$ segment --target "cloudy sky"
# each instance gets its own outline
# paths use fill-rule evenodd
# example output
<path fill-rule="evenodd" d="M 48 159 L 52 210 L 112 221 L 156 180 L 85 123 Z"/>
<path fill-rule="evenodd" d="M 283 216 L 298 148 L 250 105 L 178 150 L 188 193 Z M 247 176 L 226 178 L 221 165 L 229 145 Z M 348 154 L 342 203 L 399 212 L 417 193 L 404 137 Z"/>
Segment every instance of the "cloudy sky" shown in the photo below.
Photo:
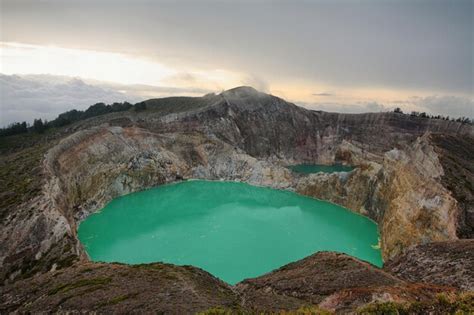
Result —
<path fill-rule="evenodd" d="M 36 0 L 0 0 L 0 74 L 1 126 L 16 120 L 30 120 L 34 117 L 52 118 L 60 112 L 73 108 L 84 108 L 95 102 L 136 101 L 147 98 L 171 95 L 200 95 L 241 85 L 249 85 L 307 107 L 332 111 L 357 112 L 388 110 L 398 106 L 405 110 L 418 110 L 438 114 L 474 117 L 474 15 L 473 1 L 416 0 L 246 1 L 188 1 Z"/>

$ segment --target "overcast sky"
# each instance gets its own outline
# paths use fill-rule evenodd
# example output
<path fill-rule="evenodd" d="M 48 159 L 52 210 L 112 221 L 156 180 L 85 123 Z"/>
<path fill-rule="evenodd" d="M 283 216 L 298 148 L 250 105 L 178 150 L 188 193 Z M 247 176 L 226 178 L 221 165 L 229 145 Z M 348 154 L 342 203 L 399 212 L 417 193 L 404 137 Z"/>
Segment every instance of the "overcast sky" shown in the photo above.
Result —
<path fill-rule="evenodd" d="M 308 107 L 336 111 L 362 112 L 384 110 L 398 105 L 407 110 L 424 110 L 444 114 L 474 116 L 474 68 L 473 1 L 423 1 L 419 0 L 407 1 L 218 1 L 45 1 L 1 0 L 1 73 L 6 74 L 1 80 L 2 124 L 22 118 L 25 94 L 30 100 L 35 91 L 27 91 L 33 77 L 11 77 L 15 74 L 47 74 L 51 76 L 34 77 L 36 84 L 58 85 L 53 76 L 68 76 L 77 78 L 60 84 L 74 85 L 62 93 L 67 102 L 57 103 L 61 90 L 50 94 L 55 105 L 47 109 L 48 95 L 43 88 L 38 104 L 29 103 L 25 120 L 36 112 L 49 117 L 66 107 L 86 106 L 85 102 L 101 97 L 105 100 L 134 99 L 176 94 L 197 95 L 201 92 L 222 90 L 238 85 L 250 85 Z M 71 94 L 79 80 L 97 91 L 85 99 Z"/>

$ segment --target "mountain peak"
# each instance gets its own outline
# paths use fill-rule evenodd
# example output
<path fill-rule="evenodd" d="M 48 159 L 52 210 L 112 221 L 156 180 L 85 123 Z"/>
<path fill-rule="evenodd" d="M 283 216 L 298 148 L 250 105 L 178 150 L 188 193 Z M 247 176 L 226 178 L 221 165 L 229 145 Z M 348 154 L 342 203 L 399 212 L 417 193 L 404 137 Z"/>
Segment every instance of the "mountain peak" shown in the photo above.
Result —
<path fill-rule="evenodd" d="M 223 92 L 223 94 L 235 94 L 240 96 L 249 95 L 256 95 L 260 93 L 262 93 L 252 87 L 248 86 L 241 86 L 230 89 L 229 89 Z"/>

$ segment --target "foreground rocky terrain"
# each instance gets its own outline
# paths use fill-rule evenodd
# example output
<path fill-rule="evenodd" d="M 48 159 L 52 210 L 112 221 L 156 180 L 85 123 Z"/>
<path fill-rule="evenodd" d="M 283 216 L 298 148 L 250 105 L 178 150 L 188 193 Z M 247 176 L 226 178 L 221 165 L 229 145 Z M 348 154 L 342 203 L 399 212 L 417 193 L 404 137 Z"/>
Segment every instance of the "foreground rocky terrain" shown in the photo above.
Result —
<path fill-rule="evenodd" d="M 141 106 L 146 110 L 132 110 L 90 118 L 42 135 L 3 138 L 1 163 L 1 184 L 0 278 L 4 283 L 0 311 L 74 310 L 127 311 L 146 303 L 150 310 L 185 312 L 201 311 L 215 307 L 253 311 L 278 311 L 316 305 L 328 310 L 345 312 L 375 301 L 384 302 L 422 303 L 427 309 L 437 303 L 437 293 L 449 294 L 446 308 L 471 302 L 461 291 L 472 291 L 474 249 L 472 243 L 473 233 L 474 128 L 468 124 L 410 116 L 396 113 L 342 114 L 310 111 L 248 87 L 243 87 L 199 98 L 171 98 L 145 101 Z M 379 223 L 382 253 L 388 268 L 384 271 L 346 256 L 329 253 L 317 254 L 258 278 L 247 280 L 232 288 L 197 268 L 157 264 L 139 267 L 90 263 L 77 238 L 77 226 L 80 221 L 117 196 L 158 185 L 192 178 L 235 180 L 282 189 L 334 202 L 371 218 Z M 331 164 L 336 162 L 356 166 L 353 172 L 328 174 L 296 174 L 289 171 L 287 165 L 301 163 Z M 164 296 L 153 300 L 150 296 Z"/>
<path fill-rule="evenodd" d="M 343 254 L 324 252 L 318 253 L 257 278 L 245 280 L 232 287 L 200 269 L 190 266 L 177 266 L 159 263 L 135 266 L 82 262 L 60 270 L 52 271 L 1 288 L 0 312 L 48 312 L 95 311 L 101 313 L 128 313 L 132 312 L 185 313 L 203 312 L 214 313 L 249 313 L 278 312 L 284 310 L 303 310 L 307 308 L 314 312 L 352 312 L 357 310 L 363 313 L 366 306 L 375 311 L 385 309 L 403 311 L 411 308 L 416 315 L 418 311 L 437 314 L 445 314 L 455 310 L 468 312 L 474 309 L 474 294 L 460 292 L 456 282 L 472 285 L 465 276 L 472 272 L 473 258 L 467 254 L 474 244 L 471 240 L 460 243 L 443 243 L 436 245 L 447 250 L 451 246 L 463 247 L 466 251 L 463 257 L 457 257 L 455 270 L 459 273 L 450 276 L 450 285 L 430 283 L 430 275 L 425 271 L 415 271 L 411 276 L 416 278 L 417 282 L 404 280 L 369 264 Z M 436 261 L 438 270 L 450 269 L 450 262 Z M 425 256 L 424 248 L 411 248 L 411 253 Z M 416 261 L 412 259 L 410 265 Z"/>

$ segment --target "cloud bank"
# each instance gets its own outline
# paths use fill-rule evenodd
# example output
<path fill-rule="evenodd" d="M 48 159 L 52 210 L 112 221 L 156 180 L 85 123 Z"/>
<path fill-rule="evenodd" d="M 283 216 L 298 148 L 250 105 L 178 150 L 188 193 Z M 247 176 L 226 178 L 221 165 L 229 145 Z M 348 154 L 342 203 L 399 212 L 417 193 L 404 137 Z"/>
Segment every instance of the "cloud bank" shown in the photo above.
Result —
<path fill-rule="evenodd" d="M 110 52 L 146 57 L 145 61 L 134 62 L 130 69 L 141 69 L 122 76 L 123 80 L 142 79 L 143 73 L 167 71 L 158 67 L 150 71 L 150 61 L 178 71 L 193 69 L 225 69 L 232 72 L 253 73 L 269 82 L 298 80 L 351 88 L 380 87 L 400 90 L 405 89 L 452 95 L 473 93 L 473 13 L 474 4 L 473 0 L 365 1 L 251 1 L 134 1 L 132 6 L 126 1 L 2 0 L 2 41 L 47 45 L 53 43 L 60 47 Z M 120 76 L 125 66 L 114 67 L 119 59 L 122 65 L 124 60 L 119 56 L 107 54 L 100 64 L 82 63 L 91 72 L 109 64 L 106 81 Z M 138 82 L 125 82 L 159 85 L 151 80 Z M 87 77 L 81 72 L 66 74 Z M 70 58 L 81 57 L 71 52 Z M 12 70 L 9 74 L 21 72 Z"/>

